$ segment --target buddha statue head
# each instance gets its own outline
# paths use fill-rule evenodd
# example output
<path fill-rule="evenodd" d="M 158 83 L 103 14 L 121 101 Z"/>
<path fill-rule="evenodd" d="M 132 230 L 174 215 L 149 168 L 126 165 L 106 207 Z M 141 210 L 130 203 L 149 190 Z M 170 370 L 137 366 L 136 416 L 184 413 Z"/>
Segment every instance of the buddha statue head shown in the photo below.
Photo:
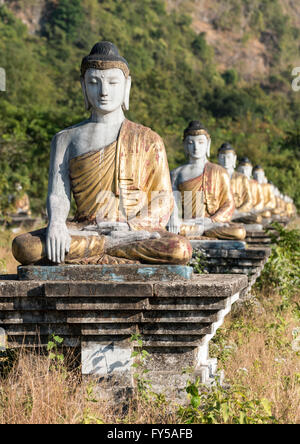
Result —
<path fill-rule="evenodd" d="M 131 84 L 131 80 L 130 73 L 127 61 L 121 57 L 117 48 L 112 42 L 102 41 L 94 45 L 89 55 L 84 57 L 81 64 L 81 82 L 86 108 L 88 110 L 92 109 L 104 115 L 113 112 L 120 108 L 127 111 L 129 108 L 129 99 Z"/>
<path fill-rule="evenodd" d="M 272 183 L 271 184 L 273 187 L 273 191 L 275 196 L 278 197 L 280 196 L 280 192 L 278 188 Z"/>
<path fill-rule="evenodd" d="M 267 179 L 265 175 L 264 171 L 262 167 L 258 165 L 256 165 L 253 169 L 253 177 L 258 183 L 263 184 L 267 183 Z"/>
<path fill-rule="evenodd" d="M 190 161 L 201 160 L 205 162 L 210 155 L 210 151 L 211 139 L 209 134 L 207 130 L 200 121 L 191 121 L 188 126 L 184 131 L 183 141 L 185 153 Z"/>
<path fill-rule="evenodd" d="M 236 167 L 236 163 L 237 157 L 236 153 L 234 149 L 228 142 L 222 144 L 218 150 L 218 163 L 226 169 L 229 173 L 233 173 L 233 172 Z"/>
<path fill-rule="evenodd" d="M 237 170 L 239 172 L 243 174 L 249 179 L 251 178 L 252 172 L 253 167 L 251 162 L 247 157 L 243 157 L 239 162 L 239 164 Z"/>
<path fill-rule="evenodd" d="M 19 193 L 23 190 L 23 188 L 20 182 L 16 182 L 18 183 L 15 183 L 15 190 L 18 194 Z"/>

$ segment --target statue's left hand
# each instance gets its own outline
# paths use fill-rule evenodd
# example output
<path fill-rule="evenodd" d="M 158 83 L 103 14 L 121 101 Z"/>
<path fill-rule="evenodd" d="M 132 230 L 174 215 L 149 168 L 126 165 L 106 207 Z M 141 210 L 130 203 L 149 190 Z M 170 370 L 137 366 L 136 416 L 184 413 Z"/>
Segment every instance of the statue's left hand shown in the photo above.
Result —
<path fill-rule="evenodd" d="M 65 254 L 69 252 L 71 241 L 71 237 L 69 233 L 68 229 L 65 223 L 50 223 L 47 229 L 46 238 L 46 247 L 47 257 L 50 261 L 58 263 L 64 262 L 65 258 Z"/>

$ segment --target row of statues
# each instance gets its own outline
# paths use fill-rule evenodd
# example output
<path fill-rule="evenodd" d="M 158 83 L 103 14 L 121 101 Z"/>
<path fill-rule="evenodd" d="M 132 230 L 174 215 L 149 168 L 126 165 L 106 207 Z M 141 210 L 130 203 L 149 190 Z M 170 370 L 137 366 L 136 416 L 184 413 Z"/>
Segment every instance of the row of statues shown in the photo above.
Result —
<path fill-rule="evenodd" d="M 220 239 L 244 239 L 246 235 L 245 223 L 257 223 L 273 214 L 281 215 L 292 214 L 289 204 L 272 185 L 268 184 L 261 168 L 255 168 L 251 180 L 252 166 L 247 159 L 243 159 L 235 173 L 236 152 L 229 144 L 223 144 L 218 153 L 219 165 L 209 162 L 211 139 L 208 132 L 199 121 L 192 121 L 184 132 L 183 143 L 188 162 L 170 173 L 164 144 L 160 136 L 150 129 L 126 119 L 124 113 L 129 107 L 131 79 L 128 63 L 120 54 L 115 45 L 106 41 L 95 44 L 89 55 L 83 58 L 81 66 L 81 83 L 86 109 L 90 111 L 90 118 L 58 133 L 52 141 L 51 150 L 47 210 L 49 222 L 47 228 L 17 236 L 13 243 L 13 254 L 21 264 L 48 264 L 57 263 L 80 264 L 118 264 L 122 263 L 187 264 L 191 258 L 192 250 L 189 239 L 205 236 Z M 68 221 L 72 192 L 74 197 L 77 209 L 74 221 Z"/>
<path fill-rule="evenodd" d="M 258 224 L 275 216 L 292 217 L 296 211 L 292 200 L 287 196 L 281 195 L 278 189 L 267 180 L 263 168 L 259 166 L 253 167 L 249 159 L 245 157 L 241 159 L 236 172 L 237 153 L 229 143 L 222 144 L 218 151 L 218 165 L 207 161 L 210 154 L 210 136 L 204 126 L 198 121 L 192 121 L 184 132 L 184 148 L 188 159 L 188 163 L 171 171 L 172 188 L 175 194 L 175 206 L 168 225 L 169 230 L 175 233 L 179 233 L 189 238 L 194 239 L 203 236 L 221 239 L 245 239 L 247 227 L 253 228 L 253 224 Z"/>

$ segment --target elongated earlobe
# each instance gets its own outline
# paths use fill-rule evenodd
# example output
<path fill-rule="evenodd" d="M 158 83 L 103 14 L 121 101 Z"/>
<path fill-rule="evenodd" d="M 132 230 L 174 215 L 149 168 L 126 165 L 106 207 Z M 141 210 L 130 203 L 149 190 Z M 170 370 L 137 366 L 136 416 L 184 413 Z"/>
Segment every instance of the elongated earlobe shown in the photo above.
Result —
<path fill-rule="evenodd" d="M 234 163 L 234 169 L 236 169 L 236 165 L 237 157 L 235 154 Z"/>
<path fill-rule="evenodd" d="M 124 111 L 128 111 L 129 109 L 130 98 L 131 82 L 131 76 L 130 76 L 126 79 L 126 83 L 124 95 L 124 100 L 122 106 L 122 107 Z"/>
<path fill-rule="evenodd" d="M 184 151 L 186 159 L 189 159 L 189 152 L 187 146 L 187 144 L 186 139 L 183 144 L 184 146 Z"/>
<path fill-rule="evenodd" d="M 85 82 L 83 78 L 81 76 L 80 80 L 83 94 L 84 98 L 85 107 L 87 111 L 90 110 L 91 106 L 88 99 L 86 91 Z"/>
<path fill-rule="evenodd" d="M 210 138 L 208 142 L 207 155 L 208 159 L 210 156 L 210 151 L 211 143 L 211 139 Z"/>

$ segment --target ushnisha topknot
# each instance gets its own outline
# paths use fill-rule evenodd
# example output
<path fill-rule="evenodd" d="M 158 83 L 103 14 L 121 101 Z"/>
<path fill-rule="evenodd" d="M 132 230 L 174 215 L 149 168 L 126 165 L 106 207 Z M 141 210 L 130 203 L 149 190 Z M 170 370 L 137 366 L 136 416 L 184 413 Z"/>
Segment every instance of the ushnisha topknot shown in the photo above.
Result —
<path fill-rule="evenodd" d="M 258 165 L 256 165 L 255 167 L 254 165 L 253 172 L 261 170 L 263 171 L 263 170 L 262 166 Z"/>
<path fill-rule="evenodd" d="M 194 120 L 196 121 L 191 121 L 188 126 L 184 131 L 183 140 L 185 140 L 187 136 L 191 135 L 192 136 L 200 135 L 202 134 L 206 135 L 207 138 L 210 139 L 210 136 L 207 130 L 204 126 L 200 121 Z"/>
<path fill-rule="evenodd" d="M 81 76 L 84 77 L 86 71 L 91 68 L 103 70 L 108 69 L 114 68 L 118 68 L 122 70 L 126 79 L 130 73 L 128 63 L 119 53 L 118 49 L 113 43 L 106 41 L 102 41 L 95 44 L 92 49 L 89 55 L 84 57 L 81 64 Z"/>
<path fill-rule="evenodd" d="M 248 157 L 244 157 L 242 158 L 241 158 L 239 162 L 239 166 L 243 166 L 248 165 L 252 166 L 252 164 Z"/>
<path fill-rule="evenodd" d="M 234 148 L 229 144 L 231 143 L 226 142 L 224 143 L 220 146 L 218 150 L 218 154 L 231 152 L 236 153 Z"/>

